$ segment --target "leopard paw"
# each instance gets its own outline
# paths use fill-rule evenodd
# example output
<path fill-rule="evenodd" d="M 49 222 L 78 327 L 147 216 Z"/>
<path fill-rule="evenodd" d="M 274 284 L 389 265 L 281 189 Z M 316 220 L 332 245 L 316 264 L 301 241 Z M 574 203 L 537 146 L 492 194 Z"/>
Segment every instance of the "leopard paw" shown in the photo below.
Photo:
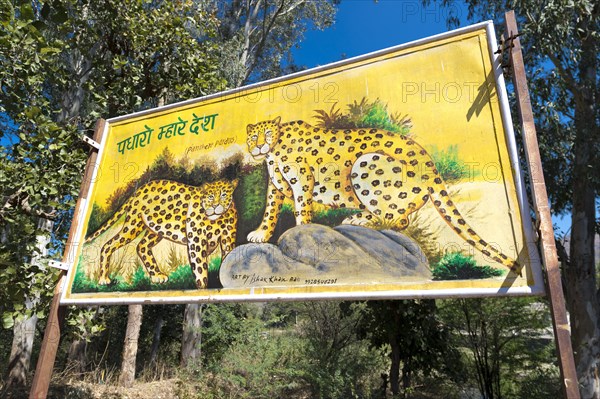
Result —
<path fill-rule="evenodd" d="M 160 284 L 164 283 L 168 281 L 168 277 L 165 274 L 161 273 L 157 273 L 152 276 L 151 277 L 151 282 L 155 284 Z"/>
<path fill-rule="evenodd" d="M 250 232 L 247 237 L 247 238 L 249 242 L 257 242 L 255 243 L 266 242 L 270 238 L 270 234 L 269 236 L 266 231 L 262 230 L 259 230 L 261 229 Z"/>
<path fill-rule="evenodd" d="M 107 285 L 109 285 L 111 282 L 110 278 L 109 278 L 106 276 L 101 276 L 98 280 L 98 285 L 102 286 Z"/>
<path fill-rule="evenodd" d="M 345 218 L 342 222 L 342 224 L 346 224 L 366 227 L 370 228 L 374 226 L 377 222 L 378 218 L 370 213 L 366 212 L 360 212 Z"/>

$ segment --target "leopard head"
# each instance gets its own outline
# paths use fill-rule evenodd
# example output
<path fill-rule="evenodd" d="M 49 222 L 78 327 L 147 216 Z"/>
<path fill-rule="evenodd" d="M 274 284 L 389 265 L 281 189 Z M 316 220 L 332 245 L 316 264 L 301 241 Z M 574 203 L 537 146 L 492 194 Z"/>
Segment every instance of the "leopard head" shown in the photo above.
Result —
<path fill-rule="evenodd" d="M 237 179 L 231 182 L 224 180 L 220 180 L 210 183 L 206 183 L 203 187 L 203 194 L 201 198 L 201 205 L 204 210 L 205 214 L 209 220 L 216 220 L 232 207 L 233 203 L 233 193 L 238 183 Z"/>
<path fill-rule="evenodd" d="M 247 140 L 248 150 L 253 157 L 257 160 L 265 158 L 266 154 L 270 152 L 279 139 L 280 131 L 280 125 L 281 117 L 278 117 L 272 120 L 260 122 L 256 124 L 249 124 L 247 127 Z"/>

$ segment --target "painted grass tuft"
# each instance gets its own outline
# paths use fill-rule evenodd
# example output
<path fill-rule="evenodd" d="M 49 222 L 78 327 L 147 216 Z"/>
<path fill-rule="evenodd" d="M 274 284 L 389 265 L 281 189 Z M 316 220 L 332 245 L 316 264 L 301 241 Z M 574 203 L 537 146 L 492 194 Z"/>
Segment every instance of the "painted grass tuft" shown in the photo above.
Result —
<path fill-rule="evenodd" d="M 453 252 L 445 254 L 433 267 L 432 272 L 434 280 L 458 280 L 483 279 L 503 276 L 504 272 L 486 265 L 482 266 L 477 264 L 473 257 L 459 252 Z"/>

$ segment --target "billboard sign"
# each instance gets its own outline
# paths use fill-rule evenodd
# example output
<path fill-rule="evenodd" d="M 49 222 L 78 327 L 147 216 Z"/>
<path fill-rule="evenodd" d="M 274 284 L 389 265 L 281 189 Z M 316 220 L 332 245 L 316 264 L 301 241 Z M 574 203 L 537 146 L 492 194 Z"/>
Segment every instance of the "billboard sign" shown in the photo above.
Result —
<path fill-rule="evenodd" d="M 398 298 L 542 294 L 541 269 L 524 192 L 501 68 L 492 23 L 486 22 L 400 46 L 250 86 L 113 119 L 107 121 L 82 221 L 77 227 L 77 244 L 61 303 L 67 304 L 314 299 L 319 298 Z"/>

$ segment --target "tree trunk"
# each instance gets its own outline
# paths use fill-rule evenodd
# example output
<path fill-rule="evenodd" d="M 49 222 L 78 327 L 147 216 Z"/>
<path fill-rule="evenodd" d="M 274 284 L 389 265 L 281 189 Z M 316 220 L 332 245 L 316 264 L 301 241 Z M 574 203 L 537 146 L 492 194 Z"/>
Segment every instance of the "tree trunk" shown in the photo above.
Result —
<path fill-rule="evenodd" d="M 582 398 L 600 398 L 600 306 L 597 295 L 596 271 L 594 262 L 595 192 L 590 182 L 597 171 L 593 168 L 594 148 L 600 134 L 594 107 L 594 93 L 596 89 L 597 64 L 595 46 L 591 34 L 582 41 L 582 54 L 579 66 L 579 73 L 582 89 L 577 97 L 575 111 L 576 136 L 574 146 L 572 216 L 570 259 L 569 266 L 566 270 L 567 301 L 570 313 L 573 347 Z"/>
<path fill-rule="evenodd" d="M 161 333 L 162 327 L 164 323 L 164 319 L 162 315 L 159 315 L 155 321 L 151 351 L 150 358 L 150 362 L 153 366 L 157 363 L 158 351 L 160 345 Z"/>
<path fill-rule="evenodd" d="M 69 348 L 67 358 L 67 369 L 77 374 L 82 374 L 85 370 L 86 362 L 86 354 L 87 342 L 82 339 L 76 339 L 71 342 Z"/>
<path fill-rule="evenodd" d="M 410 360 L 411 359 L 405 359 L 404 362 L 402 370 L 402 385 L 405 397 L 409 388 L 410 388 L 412 383 L 411 374 L 411 370 L 412 366 Z"/>
<path fill-rule="evenodd" d="M 121 373 L 119 379 L 120 386 L 131 387 L 135 379 L 136 365 L 136 358 L 138 347 L 138 341 L 142 319 L 142 305 L 129 305 L 128 320 L 122 358 Z"/>
<path fill-rule="evenodd" d="M 13 329 L 14 333 L 8 368 L 6 384 L 6 388 L 23 387 L 26 385 L 27 375 L 29 369 L 35 333 L 35 329 L 37 321 L 37 315 L 21 321 L 16 321 Z"/>
<path fill-rule="evenodd" d="M 390 355 L 391 359 L 390 374 L 389 383 L 390 381 L 390 389 L 393 395 L 397 395 L 400 391 L 400 380 L 399 376 L 400 366 L 400 348 L 397 340 L 395 336 L 394 337 L 390 336 L 391 353 Z"/>
<path fill-rule="evenodd" d="M 196 304 L 187 304 L 185 310 L 183 324 L 182 346 L 180 363 L 182 367 L 194 366 L 198 364 L 201 356 L 201 345 L 202 309 L 203 311 L 202 305 Z"/>
<path fill-rule="evenodd" d="M 7 372 L 7 387 L 22 386 L 26 385 L 26 377 L 30 364 L 37 321 L 37 316 L 33 316 L 21 322 L 16 321 L 13 329 L 14 331 L 13 340 Z M 39 218 L 37 227 L 40 232 L 36 235 L 36 245 L 37 251 L 32 254 L 31 263 L 39 266 L 42 259 L 46 256 L 48 251 L 47 246 L 50 241 L 50 233 L 52 230 L 54 222 L 44 218 Z M 29 310 L 34 309 L 38 302 L 37 298 L 34 299 L 26 298 L 26 306 Z"/>

